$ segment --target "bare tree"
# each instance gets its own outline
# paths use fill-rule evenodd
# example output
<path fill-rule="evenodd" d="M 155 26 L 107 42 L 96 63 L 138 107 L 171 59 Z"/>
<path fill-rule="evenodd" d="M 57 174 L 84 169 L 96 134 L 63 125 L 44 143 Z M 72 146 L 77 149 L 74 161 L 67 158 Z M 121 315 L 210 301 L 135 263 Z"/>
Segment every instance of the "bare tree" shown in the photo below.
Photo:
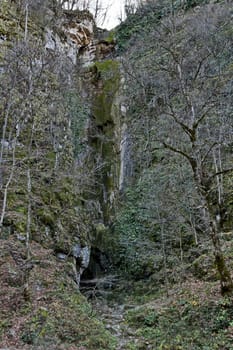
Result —
<path fill-rule="evenodd" d="M 233 171 L 230 154 L 232 145 L 232 133 L 233 127 L 231 115 L 232 111 L 230 101 L 232 97 L 231 74 L 228 65 L 232 56 L 232 40 L 227 33 L 227 29 L 232 23 L 227 8 L 209 6 L 201 13 L 191 15 L 184 20 L 173 13 L 160 24 L 141 45 L 144 52 L 144 58 L 140 57 L 139 46 L 131 52 L 140 59 L 134 59 L 133 69 L 128 68 L 129 78 L 134 80 L 140 86 L 145 110 L 155 122 L 152 126 L 151 141 L 154 145 L 153 153 L 159 149 L 163 149 L 180 157 L 181 162 L 185 160 L 190 167 L 200 202 L 203 223 L 207 234 L 212 242 L 215 261 L 221 284 L 222 293 L 233 293 L 233 285 L 220 240 L 222 212 L 224 208 L 224 176 Z"/>

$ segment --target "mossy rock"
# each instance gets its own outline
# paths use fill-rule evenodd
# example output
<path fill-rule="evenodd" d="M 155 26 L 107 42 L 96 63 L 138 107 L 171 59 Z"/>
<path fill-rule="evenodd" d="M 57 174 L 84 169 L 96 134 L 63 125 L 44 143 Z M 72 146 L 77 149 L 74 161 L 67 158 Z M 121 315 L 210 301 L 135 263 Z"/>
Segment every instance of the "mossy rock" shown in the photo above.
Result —
<path fill-rule="evenodd" d="M 99 223 L 95 225 L 94 242 L 93 242 L 96 247 L 100 248 L 102 246 L 106 236 L 107 235 L 109 234 L 109 230 L 103 223 Z"/>
<path fill-rule="evenodd" d="M 97 79 L 96 84 L 100 80 L 102 85 L 98 90 L 93 102 L 93 113 L 96 120 L 96 124 L 100 126 L 105 124 L 109 121 L 113 123 L 111 114 L 113 101 L 116 93 L 118 91 L 120 82 L 120 77 L 119 62 L 112 60 L 104 60 L 106 61 L 96 62 L 94 66 L 96 70 L 95 79 Z"/>
<path fill-rule="evenodd" d="M 107 43 L 112 44 L 113 42 L 113 45 L 116 41 L 116 32 L 113 28 L 112 30 L 106 32 L 106 36 L 105 34 L 103 38 Z"/>

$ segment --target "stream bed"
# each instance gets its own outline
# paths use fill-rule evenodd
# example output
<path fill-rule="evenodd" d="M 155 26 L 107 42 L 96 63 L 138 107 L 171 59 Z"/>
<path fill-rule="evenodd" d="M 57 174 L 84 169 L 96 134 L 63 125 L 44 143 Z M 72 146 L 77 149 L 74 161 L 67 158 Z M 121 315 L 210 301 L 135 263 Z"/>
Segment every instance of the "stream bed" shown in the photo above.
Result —
<path fill-rule="evenodd" d="M 139 349 L 152 349 L 150 345 L 145 343 L 141 337 L 137 336 L 136 330 L 131 328 L 127 323 L 126 318 L 127 311 L 130 310 L 137 309 L 140 305 L 130 305 L 122 302 L 121 298 L 117 298 L 116 295 L 114 288 L 119 282 L 116 276 L 106 276 L 106 277 L 85 281 L 82 283 L 81 290 L 83 294 L 85 294 L 91 303 L 96 316 L 104 323 L 107 330 L 116 338 L 118 343 L 116 349 L 116 350 Z"/>

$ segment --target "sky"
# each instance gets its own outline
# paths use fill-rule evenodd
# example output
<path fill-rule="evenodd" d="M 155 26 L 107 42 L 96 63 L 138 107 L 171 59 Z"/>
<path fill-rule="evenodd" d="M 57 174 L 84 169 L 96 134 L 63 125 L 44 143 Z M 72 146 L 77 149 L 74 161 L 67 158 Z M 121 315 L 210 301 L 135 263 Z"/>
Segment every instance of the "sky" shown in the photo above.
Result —
<path fill-rule="evenodd" d="M 102 0 L 104 8 L 105 7 L 109 7 L 106 20 L 104 23 L 103 27 L 108 28 L 106 29 L 111 29 L 117 26 L 119 23 L 122 16 L 123 11 L 124 7 L 124 0 Z"/>
<path fill-rule="evenodd" d="M 88 8 L 94 15 L 95 11 L 96 3 L 101 5 L 100 6 L 103 10 L 104 13 L 105 9 L 108 9 L 106 19 L 103 24 L 102 22 L 101 24 L 101 17 L 99 21 L 97 19 L 97 25 L 102 28 L 111 29 L 115 27 L 120 23 L 120 19 L 124 19 L 124 5 L 126 0 L 77 0 L 74 9 L 77 8 L 83 9 Z M 69 8 L 68 2 L 70 1 L 72 4 L 71 0 L 65 0 L 67 1 L 64 6 L 64 8 Z M 132 1 L 136 1 L 134 0 L 129 0 Z"/>

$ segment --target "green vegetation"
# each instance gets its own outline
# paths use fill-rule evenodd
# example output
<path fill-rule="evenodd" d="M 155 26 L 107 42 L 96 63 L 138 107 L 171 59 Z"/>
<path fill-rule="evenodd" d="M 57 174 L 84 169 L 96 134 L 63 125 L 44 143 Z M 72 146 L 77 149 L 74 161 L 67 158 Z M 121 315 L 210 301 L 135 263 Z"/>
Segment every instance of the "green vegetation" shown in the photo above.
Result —
<path fill-rule="evenodd" d="M 96 319 L 90 306 L 84 298 L 78 293 L 67 289 L 67 284 L 65 286 L 55 291 L 54 300 L 50 304 L 50 308 L 40 307 L 34 311 L 26 323 L 23 328 L 21 337 L 23 342 L 27 344 L 48 346 L 54 343 L 55 338 L 58 345 L 59 343 L 66 344 L 79 344 L 79 346 L 86 346 L 89 350 L 95 350 L 97 345 L 101 348 L 108 350 L 114 350 L 115 348 L 116 341 L 104 328 L 103 324 Z M 67 314 L 67 309 L 69 310 L 69 314 Z"/>
<path fill-rule="evenodd" d="M 67 108 L 69 111 L 71 122 L 72 137 L 74 148 L 74 153 L 75 157 L 77 157 L 83 152 L 81 151 L 85 151 L 85 144 L 84 140 L 86 136 L 88 119 L 88 112 L 89 114 L 88 106 L 85 105 L 84 101 L 81 100 L 80 96 L 77 96 L 77 92 L 73 91 L 71 91 L 66 97 L 65 102 L 66 100 Z"/>
<path fill-rule="evenodd" d="M 119 62 L 112 60 L 106 60 L 101 62 L 96 62 L 92 68 L 95 73 L 95 78 L 94 76 L 95 81 L 93 83 L 98 85 L 98 82 L 102 82 L 99 84 L 104 84 L 100 88 L 93 102 L 93 112 L 96 119 L 96 125 L 103 125 L 107 122 L 112 120 L 112 113 L 111 113 L 113 101 L 115 95 L 118 90 L 120 81 Z"/>
<path fill-rule="evenodd" d="M 232 350 L 233 322 L 232 302 L 233 236 L 232 117 L 232 75 L 233 71 L 232 4 L 224 1 L 179 0 L 171 2 L 167 0 L 149 1 L 142 5 L 104 39 L 112 47 L 116 37 L 119 58 L 106 52 L 107 57 L 82 68 L 80 59 L 75 67 L 69 58 L 74 52 L 74 43 L 67 41 L 64 26 L 70 25 L 73 34 L 77 17 L 80 31 L 77 35 L 83 35 L 81 20 L 93 21 L 88 11 L 64 11 L 57 5 L 53 16 L 47 0 L 29 3 L 29 9 L 23 1 L 2 1 L 0 9 L 0 95 L 1 132 L 0 155 L 0 274 L 1 284 L 0 347 L 26 349 L 121 350 Z M 80 272 L 86 264 L 82 249 L 91 247 L 91 263 L 84 273 L 83 289 L 92 300 L 88 301 L 78 290 Z M 93 44 L 77 50 L 84 57 Z M 45 32 L 51 41 L 45 51 L 44 46 Z"/>
<path fill-rule="evenodd" d="M 226 349 L 230 350 L 232 346 L 231 334 L 232 322 L 233 318 L 231 300 L 227 299 L 213 300 L 210 291 L 209 298 L 206 295 L 207 289 L 211 286 L 205 285 L 204 295 L 200 295 L 203 291 L 198 283 L 194 282 L 192 288 L 198 288 L 198 290 L 190 290 L 188 295 L 188 285 L 182 288 L 166 300 L 166 298 L 160 299 L 155 296 L 153 299 L 144 306 L 128 312 L 126 318 L 126 323 L 135 329 L 135 336 L 141 337 L 147 345 L 157 349 L 169 350 L 174 349 L 186 350 L 190 349 L 195 350 L 204 349 L 208 350 L 215 349 Z"/>
<path fill-rule="evenodd" d="M 138 7 L 136 13 L 129 14 L 125 21 L 118 27 L 117 26 L 116 37 L 117 43 L 119 47 L 119 51 L 123 52 L 136 42 L 138 36 L 146 34 L 147 35 L 155 26 L 159 26 L 161 20 L 167 17 L 171 14 L 177 13 L 178 15 L 184 11 L 187 11 L 197 6 L 207 4 L 211 1 L 207 0 L 187 0 L 183 1 L 177 0 L 172 1 L 166 0 L 162 0 L 156 1 L 150 0 Z"/>
<path fill-rule="evenodd" d="M 169 279 L 172 265 L 178 265 L 183 271 L 191 262 L 204 254 L 215 256 L 215 265 L 223 284 L 228 280 L 230 290 L 233 286 L 227 268 L 225 247 L 221 248 L 221 233 L 232 229 L 232 221 L 228 215 L 230 208 L 228 197 L 231 191 L 228 183 L 232 181 L 230 156 L 232 148 L 228 130 L 232 128 L 232 109 L 229 103 L 232 93 L 228 86 L 232 54 L 229 33 L 231 29 L 231 15 L 232 7 L 225 4 L 204 5 L 193 12 L 194 3 L 187 3 L 187 12 L 164 11 L 164 15 L 160 19 L 160 23 L 150 21 L 150 29 L 143 24 L 149 7 L 152 15 L 156 15 L 158 7 L 165 8 L 166 2 L 159 1 L 140 8 L 132 17 L 138 23 L 129 25 L 132 30 L 141 26 L 144 30 L 137 32 L 132 40 L 128 40 L 128 50 L 123 56 L 128 88 L 126 93 L 128 108 L 127 122 L 130 126 L 131 150 L 132 158 L 130 163 L 134 165 L 133 184 L 130 189 L 133 200 L 128 200 L 126 191 L 125 203 L 119 213 L 116 228 L 125 242 L 126 250 L 131 257 L 136 256 L 136 267 L 145 259 L 146 252 L 138 250 L 137 246 L 142 247 L 147 239 L 149 248 L 155 246 L 163 263 L 164 279 Z M 216 132 L 221 129 L 223 143 L 215 144 L 221 135 Z M 213 42 L 213 34 L 218 42 L 219 52 L 215 51 L 217 42 Z M 130 244 L 131 238 L 136 235 L 137 239 Z M 211 236 L 213 240 L 213 251 L 211 255 Z M 221 73 L 217 72 L 217 67 L 220 63 Z M 203 215 L 200 208 L 204 208 L 207 212 Z M 206 25 L 204 33 L 201 28 Z M 135 265 L 128 262 L 129 267 Z M 223 94 L 228 97 L 223 99 Z M 220 186 L 220 180 L 224 185 Z"/>
<path fill-rule="evenodd" d="M 26 270 L 21 269 L 17 261 L 11 261 L 11 254 L 6 252 L 6 244 L 10 245 L 16 259 L 22 259 L 26 253 L 25 246 L 19 242 L 17 243 L 10 239 L 6 242 L 1 239 L 1 282 L 2 280 L 1 297 L 2 307 L 0 319 L 0 329 L 1 343 L 12 340 L 8 337 L 9 332 L 14 332 L 15 336 L 13 341 L 17 340 L 19 348 L 23 349 L 25 345 L 29 345 L 31 349 L 35 349 L 40 346 L 53 348 L 54 344 L 58 350 L 61 345 L 66 347 L 78 345 L 91 350 L 96 350 L 96 343 L 101 349 L 114 350 L 116 341 L 110 333 L 104 329 L 104 324 L 97 319 L 94 311 L 83 295 L 81 295 L 75 284 L 69 276 L 72 271 L 72 264 L 68 260 L 65 265 L 57 260 L 51 250 L 43 249 L 41 245 L 33 242 L 31 245 L 31 263 L 34 265 L 29 277 L 26 276 Z M 22 291 L 26 278 L 30 287 L 30 292 L 29 299 L 25 300 Z"/>

